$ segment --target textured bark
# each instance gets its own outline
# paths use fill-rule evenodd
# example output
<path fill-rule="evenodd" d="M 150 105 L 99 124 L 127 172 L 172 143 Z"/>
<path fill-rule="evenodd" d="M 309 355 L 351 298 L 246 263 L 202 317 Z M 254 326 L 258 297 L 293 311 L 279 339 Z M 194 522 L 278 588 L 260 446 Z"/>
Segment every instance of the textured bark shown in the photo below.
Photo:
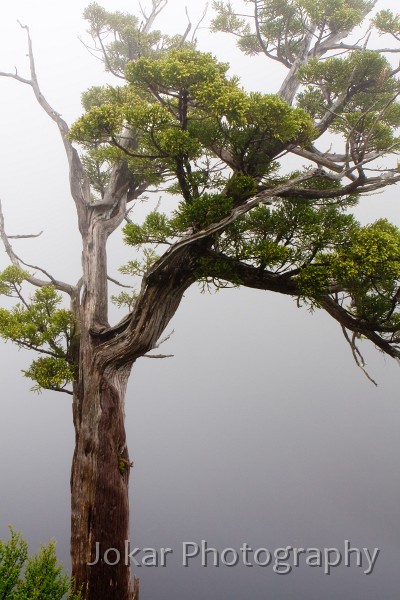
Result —
<path fill-rule="evenodd" d="M 125 435 L 123 401 L 128 373 L 114 373 L 113 382 L 95 370 L 88 375 L 75 397 L 76 446 L 73 461 L 71 481 L 71 553 L 73 572 L 77 589 L 82 588 L 84 600 L 129 600 L 132 596 L 129 562 L 125 560 L 125 545 L 129 537 L 129 510 L 128 487 L 130 464 Z M 109 552 L 104 559 L 104 554 L 110 549 L 116 549 Z M 96 561 L 98 552 L 101 558 Z"/>
<path fill-rule="evenodd" d="M 129 540 L 129 509 L 128 488 L 130 465 L 124 426 L 124 399 L 127 382 L 133 362 L 155 346 L 162 332 L 176 311 L 184 293 L 194 280 L 200 252 L 199 246 L 181 248 L 147 276 L 135 310 L 125 321 L 122 329 L 108 327 L 102 294 L 107 294 L 104 264 L 106 260 L 105 242 L 107 238 L 100 218 L 92 216 L 93 222 L 89 227 L 83 255 L 84 272 L 86 282 L 80 305 L 82 330 L 79 352 L 79 379 L 74 390 L 74 419 L 76 438 L 71 480 L 71 544 L 72 570 L 77 589 L 82 588 L 83 600 L 129 600 L 138 595 L 138 584 L 132 589 L 129 563 L 125 555 L 126 544 Z M 119 555 L 120 559 L 114 566 L 106 563 L 115 561 Z M 96 559 L 99 552 L 100 560 L 91 565 Z M 112 548 L 108 556 L 103 554 Z"/>

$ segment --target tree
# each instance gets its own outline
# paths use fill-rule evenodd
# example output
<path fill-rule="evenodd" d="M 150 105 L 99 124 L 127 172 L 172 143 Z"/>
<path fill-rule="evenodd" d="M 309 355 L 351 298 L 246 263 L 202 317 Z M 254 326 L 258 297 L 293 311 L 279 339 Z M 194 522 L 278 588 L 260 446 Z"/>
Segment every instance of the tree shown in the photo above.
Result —
<path fill-rule="evenodd" d="M 68 593 L 68 600 L 80 600 L 80 594 L 72 594 L 72 582 L 70 578 L 62 573 L 62 567 L 57 564 L 54 542 L 50 542 L 47 546 L 42 546 L 38 553 L 28 558 L 28 547 L 21 535 L 10 528 L 10 539 L 5 543 L 0 540 L 0 589 L 1 597 L 5 600 L 31 600 L 36 597 L 45 600 L 62 600 Z M 20 573 L 24 569 L 23 575 Z"/>
<path fill-rule="evenodd" d="M 282 63 L 289 71 L 277 96 L 245 92 L 236 78 L 227 76 L 228 66 L 207 53 L 200 53 L 188 36 L 167 37 L 151 28 L 166 1 L 154 0 L 149 14 L 141 18 L 106 11 L 93 2 L 85 11 L 95 45 L 108 71 L 121 81 L 117 87 L 90 88 L 83 96 L 84 115 L 70 128 L 46 100 L 39 86 L 28 27 L 29 79 L 14 73 L 0 73 L 32 87 L 37 101 L 58 127 L 68 160 L 71 189 L 82 239 L 82 277 L 75 286 L 58 280 L 43 269 L 26 264 L 14 253 L 0 212 L 0 235 L 12 264 L 0 276 L 1 292 L 18 300 L 14 308 L 0 310 L 0 335 L 40 354 L 24 373 L 34 381 L 36 387 L 72 394 L 76 440 L 71 479 L 72 516 L 71 554 L 75 581 L 85 600 L 132 597 L 129 566 L 122 560 L 113 566 L 102 560 L 92 566 L 97 541 L 103 552 L 113 547 L 124 557 L 128 530 L 128 482 L 130 466 L 124 426 L 124 393 L 134 361 L 156 349 L 186 290 L 196 281 L 206 286 L 240 285 L 292 296 L 313 309 L 322 308 L 340 324 L 357 362 L 364 367 L 357 341 L 364 336 L 391 357 L 399 358 L 399 230 L 384 219 L 362 227 L 350 212 L 358 196 L 396 184 L 400 178 L 394 158 L 400 146 L 396 131 L 400 116 L 398 71 L 387 58 L 396 48 L 369 49 L 375 40 L 371 34 L 353 44 L 350 34 L 372 11 L 372 3 L 360 0 L 327 2 L 247 2 L 254 16 L 240 17 L 229 3 L 216 2 L 215 29 L 238 34 L 242 49 Z M 137 253 L 121 270 L 140 282 L 136 291 L 128 290 L 113 298 L 118 305 L 127 307 L 127 315 L 117 324 L 109 325 L 106 241 L 125 222 L 123 238 Z M 135 222 L 131 207 L 145 192 L 160 190 L 179 197 L 162 213 L 159 206 L 148 213 L 143 223 Z M 399 39 L 399 17 L 383 10 L 371 22 L 376 31 Z M 290 153 L 307 160 L 307 165 L 288 173 L 277 173 L 281 158 Z M 38 288 L 27 298 L 25 284 Z M 62 307 L 63 295 L 70 298 L 69 309 Z M 325 150 L 331 143 L 337 150 Z M 73 144 L 83 148 L 80 155 Z"/>

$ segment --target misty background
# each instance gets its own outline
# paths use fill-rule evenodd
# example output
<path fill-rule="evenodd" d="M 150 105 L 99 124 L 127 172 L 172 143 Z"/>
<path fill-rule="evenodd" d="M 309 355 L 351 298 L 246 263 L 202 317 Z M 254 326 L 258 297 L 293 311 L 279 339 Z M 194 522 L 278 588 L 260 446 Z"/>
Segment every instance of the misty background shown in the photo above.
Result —
<path fill-rule="evenodd" d="M 376 389 L 356 366 L 338 325 L 326 315 L 296 307 L 296 301 L 270 293 L 233 289 L 205 295 L 192 286 L 167 332 L 176 331 L 162 350 L 175 356 L 165 360 L 140 359 L 134 366 L 127 395 L 127 436 L 134 467 L 131 473 L 131 533 L 133 546 L 174 549 L 166 568 L 137 568 L 143 599 L 250 598 L 254 600 L 394 600 L 398 598 L 400 545 L 399 390 L 399 365 L 364 342 L 362 346 L 370 373 L 379 385 Z M 19 372 L 28 366 L 33 355 L 1 342 L 0 347 L 2 386 L 0 415 L 0 538 L 7 538 L 9 522 L 27 538 L 32 552 L 51 538 L 56 538 L 59 558 L 69 567 L 69 479 L 74 439 L 70 396 L 47 392 L 37 395 L 29 391 L 32 383 Z M 80 249 L 73 204 L 69 196 L 67 164 L 55 126 L 36 103 L 30 87 L 0 77 L 0 192 L 8 234 L 44 233 L 38 239 L 13 241 L 14 250 L 27 262 L 41 266 L 59 278 L 73 282 L 79 278 Z M 0 9 L 0 71 L 13 71 L 16 66 L 20 75 L 27 77 L 26 38 L 15 19 L 30 26 L 41 90 L 69 124 L 81 114 L 80 93 L 88 87 L 108 81 L 99 62 L 89 54 L 77 37 L 85 38 L 86 24 L 80 16 L 88 1 L 72 0 L 64 6 L 47 0 L 18 0 Z M 271 567 L 200 567 L 196 560 L 186 569 L 181 566 L 181 543 L 206 541 L 210 547 L 239 549 L 245 541 L 250 547 L 342 547 L 346 538 L 354 546 L 381 549 L 373 574 L 366 576 L 359 567 L 338 567 L 327 577 L 321 570 L 303 565 L 287 575 L 275 575 Z M 199 48 L 212 51 L 229 63 L 247 88 L 274 93 L 280 86 L 282 71 L 263 58 L 245 57 L 235 49 L 234 38 L 199 30 Z M 385 215 L 400 226 L 398 189 L 362 199 L 358 214 L 365 223 Z M 183 32 L 186 26 L 185 4 L 194 23 L 204 10 L 205 2 L 171 0 L 155 25 L 167 32 Z M 132 250 L 113 239 L 110 245 L 110 276 L 116 276 L 118 266 L 130 259 Z M 105 9 L 138 12 L 137 1 L 101 1 Z M 393 0 L 380 3 L 380 8 L 398 8 Z M 0 268 L 8 265 L 5 253 L 0 253 Z M 124 314 L 114 311 L 115 321 Z"/>

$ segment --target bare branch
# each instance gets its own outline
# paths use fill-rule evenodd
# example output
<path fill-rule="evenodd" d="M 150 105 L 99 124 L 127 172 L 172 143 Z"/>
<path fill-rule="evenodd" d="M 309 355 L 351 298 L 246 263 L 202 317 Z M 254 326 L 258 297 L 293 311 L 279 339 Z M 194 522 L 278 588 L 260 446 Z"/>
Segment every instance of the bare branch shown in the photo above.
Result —
<path fill-rule="evenodd" d="M 363 335 L 371 341 L 384 352 L 394 358 L 400 358 L 400 352 L 398 348 L 393 346 L 390 342 L 381 337 L 372 327 L 367 327 L 367 324 L 358 319 L 352 315 L 330 296 L 328 295 L 320 298 L 319 302 L 324 309 L 329 314 L 343 326 L 348 330 Z"/>
<path fill-rule="evenodd" d="M 338 197 L 356 193 L 364 195 L 376 190 L 388 187 L 389 185 L 393 185 L 400 181 L 400 175 L 396 175 L 392 172 L 386 172 L 384 176 L 367 178 L 365 177 L 356 179 L 346 186 L 336 189 L 326 190 L 295 188 L 278 193 L 275 195 L 281 197 L 306 198 L 312 200 L 325 199 Z"/>
<path fill-rule="evenodd" d="M 101 52 L 103 56 L 106 67 L 110 73 L 111 73 L 118 78 L 126 80 L 125 76 L 120 74 L 112 68 L 106 49 L 104 46 L 100 33 L 97 33 L 97 38 L 100 44 L 101 50 Z"/>
<path fill-rule="evenodd" d="M 133 286 L 123 284 L 120 282 L 107 275 L 107 279 L 111 282 L 120 287 L 124 288 L 133 289 Z"/>
<path fill-rule="evenodd" d="M 300 81 L 297 74 L 301 66 L 303 66 L 307 62 L 312 41 L 314 36 L 314 31 L 308 32 L 303 41 L 302 47 L 299 52 L 296 58 L 279 90 L 277 95 L 287 102 L 288 104 L 292 104 L 296 93 L 300 85 Z"/>
<path fill-rule="evenodd" d="M 155 345 L 154 344 L 153 349 L 158 349 L 160 346 L 171 338 L 175 332 L 173 329 L 172 331 L 163 338 Z"/>
<path fill-rule="evenodd" d="M 149 354 L 145 354 L 144 353 L 143 358 L 160 359 L 171 358 L 175 356 L 173 354 L 167 355 L 159 354 L 155 355 Z"/>
<path fill-rule="evenodd" d="M 365 45 L 361 46 L 356 44 L 347 44 L 342 42 L 338 44 L 329 45 L 328 40 L 324 45 L 325 52 L 337 50 L 342 50 L 346 51 L 348 50 L 352 51 L 357 50 L 365 50 Z M 400 53 L 400 48 L 381 48 L 375 49 L 374 47 L 374 52 L 381 53 Z"/>
<path fill-rule="evenodd" d="M 166 354 L 168 355 L 160 354 L 144 354 L 143 357 L 146 358 L 153 358 L 158 359 L 171 358 L 175 356 L 172 354 Z M 173 329 L 170 333 L 163 338 L 156 344 L 153 346 L 152 350 L 158 349 L 161 345 L 170 339 L 174 333 Z"/>
<path fill-rule="evenodd" d="M 190 31 L 191 31 L 192 25 L 189 15 L 187 7 L 185 7 L 185 13 L 187 17 L 188 21 L 188 24 L 186 29 L 181 38 L 180 42 L 179 47 L 182 47 L 185 42 Z"/>
<path fill-rule="evenodd" d="M 315 163 L 320 167 L 323 166 L 331 170 L 340 174 L 339 177 L 342 178 L 343 176 L 343 164 L 337 164 L 339 161 L 339 155 L 337 155 L 337 160 L 335 161 L 329 158 L 329 155 L 321 152 L 316 149 L 317 148 L 312 147 L 312 149 L 306 149 L 298 147 L 294 147 L 289 149 L 290 152 Z M 345 162 L 347 157 L 344 155 L 340 155 L 341 162 Z M 355 176 L 350 174 L 348 175 L 346 172 L 346 176 L 353 180 L 355 179 Z"/>
<path fill-rule="evenodd" d="M 357 335 L 354 332 L 351 339 L 345 327 L 342 324 L 341 328 L 346 341 L 349 345 L 351 349 L 354 360 L 356 364 L 362 371 L 369 381 L 378 387 L 377 383 L 369 374 L 365 368 L 366 364 L 363 356 L 356 344 Z"/>
<path fill-rule="evenodd" d="M 29 85 L 31 85 L 31 81 L 27 79 L 23 78 L 18 75 L 17 69 L 15 69 L 15 73 L 1 72 L 0 71 L 0 76 L 3 77 L 13 78 L 14 79 L 22 83 Z"/>
<path fill-rule="evenodd" d="M 56 123 L 64 146 L 68 161 L 70 173 L 70 183 L 71 193 L 77 207 L 79 216 L 82 205 L 88 205 L 90 202 L 90 189 L 89 182 L 76 150 L 72 145 L 68 138 L 68 133 L 69 129 L 67 124 L 62 118 L 60 114 L 53 109 L 41 92 L 37 77 L 33 52 L 32 42 L 28 26 L 22 25 L 19 21 L 20 27 L 26 31 L 28 46 L 28 53 L 30 68 L 30 80 L 26 79 L 19 76 L 17 72 L 14 74 L 0 72 L 0 76 L 11 77 L 18 81 L 31 86 L 39 104 L 50 118 Z"/>
<path fill-rule="evenodd" d="M 35 238 L 40 237 L 43 233 L 43 231 L 42 231 L 37 234 L 18 235 L 7 235 L 8 239 L 20 239 Z"/>
<path fill-rule="evenodd" d="M 207 14 L 209 3 L 208 5 L 208 1 L 205 5 L 205 7 L 203 13 L 201 17 L 197 23 L 194 29 L 192 37 L 192 42 L 195 42 L 195 36 L 201 24 L 205 18 Z"/>
<path fill-rule="evenodd" d="M 9 239 L 5 231 L 4 217 L 2 209 L 2 204 L 0 198 L 0 237 L 3 243 L 5 250 L 9 257 L 12 264 L 23 270 L 21 265 L 23 265 L 40 271 L 48 277 L 50 281 L 57 289 L 66 293 L 72 297 L 75 294 L 76 290 L 73 286 L 55 279 L 48 273 L 44 269 L 27 264 L 18 257 L 14 251 L 9 241 Z M 49 281 L 39 279 L 31 275 L 27 279 L 28 282 L 37 287 L 49 286 Z"/>
<path fill-rule="evenodd" d="M 143 24 L 143 28 L 140 30 L 144 33 L 148 33 L 150 30 L 154 22 L 157 17 L 168 4 L 168 0 L 152 0 L 152 10 L 148 17 L 142 9 L 142 13 L 145 19 L 145 23 Z"/>
<path fill-rule="evenodd" d="M 73 391 L 69 390 L 70 389 L 54 387 L 48 386 L 50 387 L 43 388 L 50 391 L 52 391 L 59 392 L 68 394 L 69 395 L 73 396 Z"/>

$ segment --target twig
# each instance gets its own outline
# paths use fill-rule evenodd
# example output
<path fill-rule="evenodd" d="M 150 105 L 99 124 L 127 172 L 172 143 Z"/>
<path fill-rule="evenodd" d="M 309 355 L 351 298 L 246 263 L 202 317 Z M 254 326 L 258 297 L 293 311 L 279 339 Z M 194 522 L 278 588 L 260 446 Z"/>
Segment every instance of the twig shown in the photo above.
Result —
<path fill-rule="evenodd" d="M 43 233 L 43 231 L 39 232 L 41 233 L 36 234 L 18 235 L 7 235 L 8 239 L 20 239 L 35 238 L 40 237 Z"/>
<path fill-rule="evenodd" d="M 370 382 L 377 387 L 379 387 L 377 383 L 369 374 L 365 368 L 366 364 L 363 356 L 356 344 L 356 338 L 359 336 L 354 332 L 351 338 L 350 338 L 344 325 L 340 325 L 344 336 L 351 349 L 353 357 L 357 367 L 359 367 Z"/>
<path fill-rule="evenodd" d="M 207 13 L 209 4 L 207 2 L 201 18 L 199 20 L 193 32 L 192 38 L 192 42 L 195 42 L 195 36 L 201 24 L 205 18 Z"/>
<path fill-rule="evenodd" d="M 160 359 L 171 358 L 175 356 L 173 354 L 169 355 L 157 354 L 159 355 L 144 354 L 143 357 L 144 358 Z"/>
<path fill-rule="evenodd" d="M 115 284 L 120 287 L 124 288 L 133 289 L 133 286 L 127 285 L 120 282 L 107 275 L 107 279 L 111 282 Z"/>

